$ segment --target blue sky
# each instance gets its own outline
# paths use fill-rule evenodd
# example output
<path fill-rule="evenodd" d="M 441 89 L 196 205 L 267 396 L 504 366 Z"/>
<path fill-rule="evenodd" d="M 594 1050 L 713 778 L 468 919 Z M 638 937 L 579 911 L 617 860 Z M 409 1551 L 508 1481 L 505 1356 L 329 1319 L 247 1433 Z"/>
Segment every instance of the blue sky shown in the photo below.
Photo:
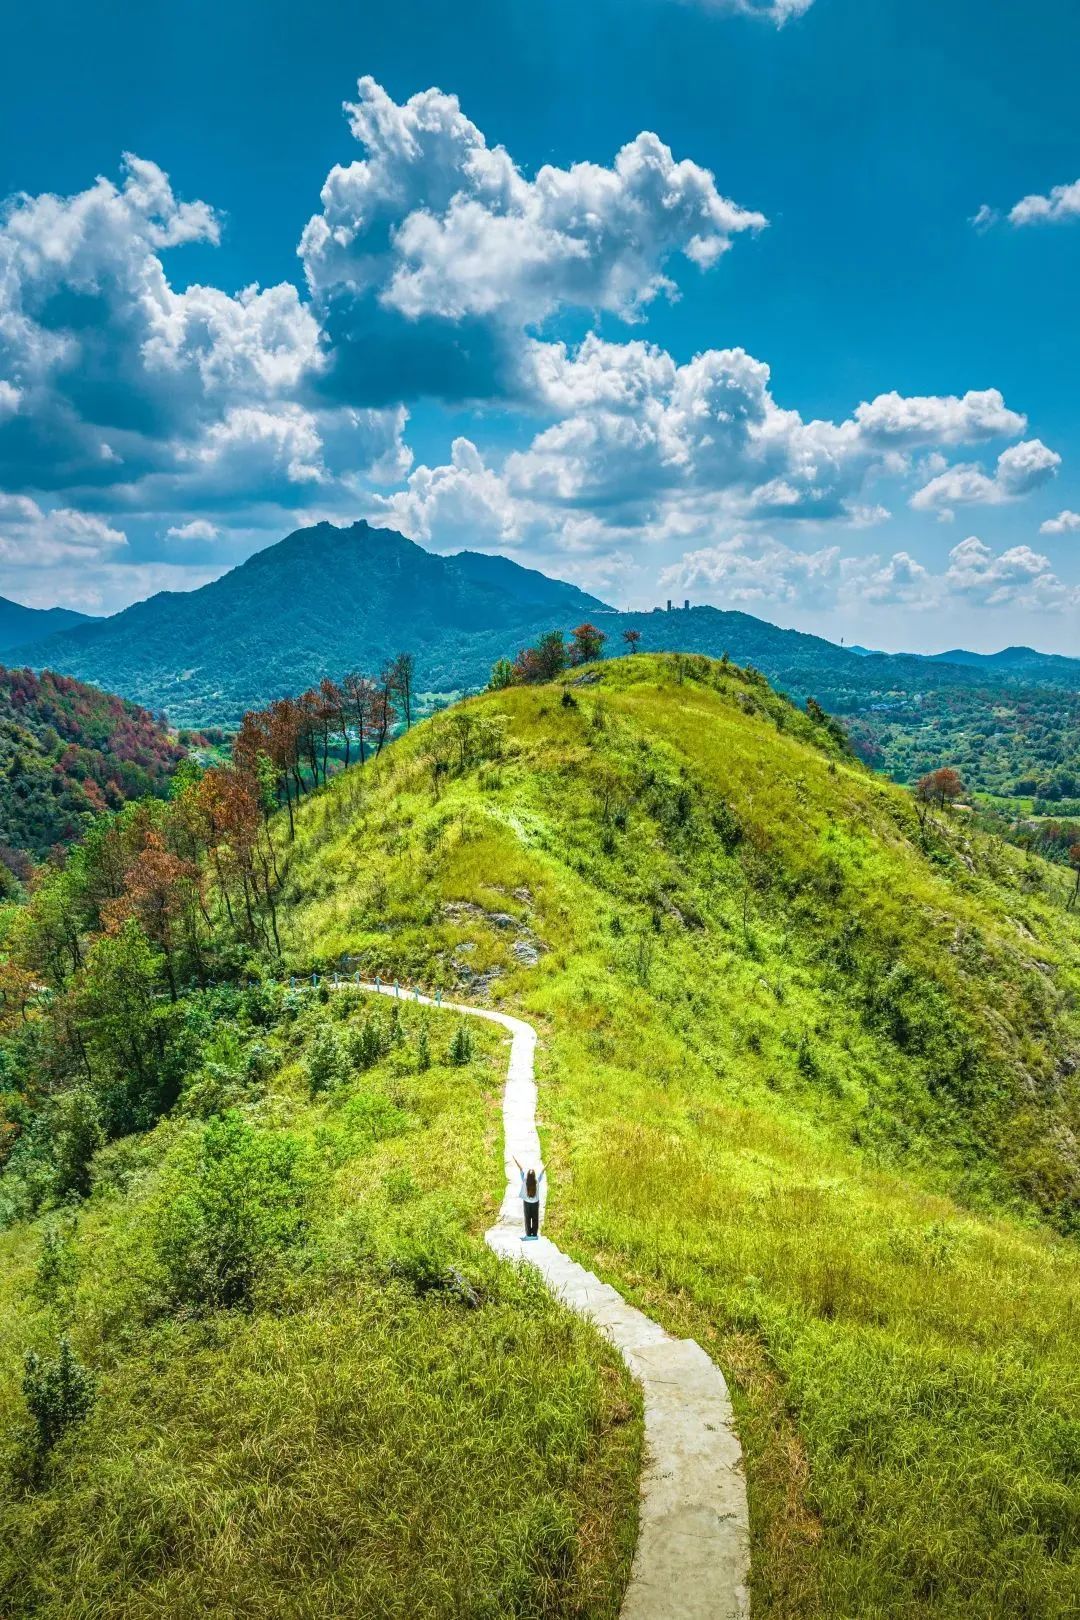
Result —
<path fill-rule="evenodd" d="M 0 594 L 105 612 L 159 588 L 190 588 L 312 518 L 390 522 L 434 549 L 498 549 L 633 605 L 685 594 L 833 636 L 887 647 L 998 646 L 1017 641 L 1080 654 L 1080 426 L 1074 383 L 1080 359 L 1080 112 L 1074 92 L 1080 13 L 1066 0 L 1023 9 L 962 0 L 594 0 L 281 4 L 84 5 L 47 2 L 7 18 L 0 120 L 0 374 Z"/>

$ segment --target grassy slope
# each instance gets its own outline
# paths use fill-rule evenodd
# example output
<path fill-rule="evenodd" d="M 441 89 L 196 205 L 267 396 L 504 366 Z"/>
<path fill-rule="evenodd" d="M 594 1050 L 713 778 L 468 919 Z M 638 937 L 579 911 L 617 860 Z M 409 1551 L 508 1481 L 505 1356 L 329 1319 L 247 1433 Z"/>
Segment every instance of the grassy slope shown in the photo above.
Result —
<path fill-rule="evenodd" d="M 191 1091 L 187 1107 L 209 1112 L 230 1099 L 263 1144 L 295 1143 L 304 1171 L 304 1221 L 299 1237 L 266 1245 L 251 1309 L 196 1310 L 179 1300 L 175 1245 L 186 1201 L 199 1184 L 202 1120 L 181 1116 L 99 1155 L 95 1192 L 74 1218 L 60 1212 L 0 1237 L 0 1613 L 16 1617 L 388 1616 L 614 1616 L 632 1553 L 640 1426 L 634 1389 L 616 1357 L 532 1281 L 497 1266 L 478 1236 L 493 1214 L 501 1175 L 498 1106 L 506 1054 L 497 1032 L 477 1031 L 474 1061 L 463 1069 L 444 1062 L 455 1020 L 406 1008 L 404 1045 L 312 1102 L 304 1060 L 324 1025 L 343 1037 L 371 999 L 348 993 L 251 1026 L 238 1003 L 216 1008 L 221 1048 Z M 20 1483 L 21 1355 L 28 1344 L 47 1352 L 64 1330 L 98 1379 L 97 1403 L 86 1425 L 62 1441 L 37 1488 Z M 452 1263 L 480 1294 L 476 1308 L 441 1286 Z M 256 1083 L 228 1078 L 256 1044 L 266 1077 Z M 418 1023 L 427 1019 L 433 1066 L 418 1071 Z M 245 1203 L 239 1226 L 256 1229 L 261 1210 Z M 43 1258 L 46 1231 L 60 1235 L 60 1248 Z"/>
<path fill-rule="evenodd" d="M 907 796 L 833 754 L 827 736 L 758 685 L 708 665 L 681 681 L 675 661 L 640 658 L 609 665 L 564 708 L 557 689 L 516 690 L 474 701 L 465 712 L 508 717 L 506 757 L 453 777 L 434 800 L 424 727 L 368 771 L 346 776 L 306 809 L 290 875 L 289 945 L 297 961 L 361 949 L 370 968 L 443 979 L 498 970 L 494 993 L 543 1024 L 542 1109 L 553 1182 L 551 1221 L 560 1241 L 675 1329 L 698 1335 L 732 1379 L 747 1456 L 754 1532 L 754 1594 L 759 1616 L 1062 1617 L 1074 1611 L 1080 1583 L 1080 1392 L 1075 1351 L 1080 1270 L 1075 1244 L 1051 1229 L 1074 1218 L 1078 938 L 1059 872 L 970 834 L 961 815 L 934 829 L 923 848 Z M 535 967 L 519 965 L 507 914 L 546 948 Z"/>

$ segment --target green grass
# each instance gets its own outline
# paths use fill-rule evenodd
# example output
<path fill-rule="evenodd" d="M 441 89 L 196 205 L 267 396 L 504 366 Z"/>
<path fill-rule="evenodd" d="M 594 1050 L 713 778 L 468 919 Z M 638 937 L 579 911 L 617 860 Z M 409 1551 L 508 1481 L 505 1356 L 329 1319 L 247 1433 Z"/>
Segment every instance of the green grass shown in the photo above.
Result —
<path fill-rule="evenodd" d="M 632 1556 L 641 1432 L 638 1396 L 623 1367 L 592 1331 L 546 1295 L 533 1275 L 497 1263 L 480 1240 L 502 1194 L 499 1101 L 507 1051 L 499 1032 L 479 1027 L 468 1066 L 446 1061 L 457 1019 L 403 1007 L 400 1042 L 370 1067 L 357 1068 L 357 1037 L 376 999 L 346 990 L 325 1000 L 279 993 L 218 997 L 219 1043 L 168 1122 L 99 1153 L 91 1198 L 0 1234 L 0 1606 L 4 1618 L 259 1616 L 614 1617 Z M 34 1469 L 20 1384 L 25 1349 L 50 1354 L 64 1332 L 97 1384 L 93 1411 Z M 427 1025 L 432 1066 L 419 1067 L 419 1024 Z M 374 1011 L 386 1034 L 392 1010 L 382 1001 Z"/>
<path fill-rule="evenodd" d="M 303 811 L 287 884 L 287 948 L 298 965 L 360 950 L 369 970 L 484 990 L 540 1026 L 541 1124 L 552 1175 L 552 1235 L 675 1331 L 695 1334 L 729 1375 L 747 1458 L 757 1616 L 1065 1619 L 1080 1597 L 1080 1405 L 1076 1125 L 1080 934 L 1064 908 L 1067 875 L 981 834 L 962 816 L 935 818 L 923 834 L 907 795 L 847 761 L 831 736 L 751 679 L 702 661 L 635 657 L 565 686 L 511 691 L 468 703 L 461 715 L 506 717 L 506 746 L 464 769 L 433 776 L 430 727 L 400 741 L 373 769 L 341 778 Z M 541 950 L 534 967 L 514 955 L 515 937 Z"/>

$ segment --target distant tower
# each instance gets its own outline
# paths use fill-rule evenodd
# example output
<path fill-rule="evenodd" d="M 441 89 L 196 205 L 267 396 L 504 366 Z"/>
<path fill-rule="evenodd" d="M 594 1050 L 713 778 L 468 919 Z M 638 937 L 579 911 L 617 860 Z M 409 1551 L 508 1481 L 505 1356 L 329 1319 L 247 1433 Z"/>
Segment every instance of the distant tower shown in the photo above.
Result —
<path fill-rule="evenodd" d="M 667 604 L 666 609 L 669 614 L 672 610 L 672 603 L 671 599 L 667 599 Z"/>
<path fill-rule="evenodd" d="M 689 612 L 690 606 L 690 600 L 685 598 L 684 603 L 684 610 Z"/>

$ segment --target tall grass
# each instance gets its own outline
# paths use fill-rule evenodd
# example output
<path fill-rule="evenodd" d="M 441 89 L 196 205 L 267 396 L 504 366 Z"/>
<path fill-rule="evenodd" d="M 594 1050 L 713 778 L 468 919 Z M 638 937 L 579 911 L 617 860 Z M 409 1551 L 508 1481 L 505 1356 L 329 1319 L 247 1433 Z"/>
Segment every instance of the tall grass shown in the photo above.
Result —
<path fill-rule="evenodd" d="M 621 1364 L 588 1327 L 550 1299 L 531 1273 L 498 1265 L 479 1239 L 500 1194 L 499 1102 L 506 1052 L 496 1032 L 478 1031 L 468 1065 L 448 1062 L 456 1019 L 403 1007 L 397 1043 L 374 1062 L 362 1029 L 379 1020 L 385 1049 L 390 1012 L 348 991 L 324 1003 L 277 995 L 278 1017 L 257 1035 L 269 1052 L 264 1079 L 219 1115 L 220 1066 L 191 1084 L 175 1118 L 98 1156 L 93 1195 L 76 1213 L 59 1211 L 0 1235 L 0 1612 L 7 1618 L 197 1616 L 576 1617 L 617 1615 L 634 1542 L 640 1431 L 639 1399 Z M 29 1346 L 48 1350 L 64 1331 L 96 1378 L 92 1412 L 56 1445 L 39 1479 L 27 1470 L 21 1357 Z M 419 1064 L 420 1027 L 426 1028 L 430 1067 Z M 343 1059 L 325 1085 L 327 1049 Z"/>
<path fill-rule="evenodd" d="M 1064 1620 L 1080 1602 L 1080 1361 L 1077 1357 L 1076 1131 L 1080 940 L 1060 873 L 974 832 L 960 814 L 920 829 L 907 795 L 847 760 L 834 737 L 753 679 L 713 664 L 641 657 L 606 666 L 596 684 L 511 691 L 473 701 L 508 718 L 507 749 L 432 794 L 421 729 L 372 769 L 343 779 L 306 809 L 291 860 L 288 946 L 299 959 L 359 949 L 370 968 L 468 987 L 470 974 L 541 1025 L 541 1113 L 553 1190 L 549 1218 L 560 1241 L 676 1331 L 696 1334 L 730 1376 L 748 1460 L 755 1612 L 770 1617 Z M 522 929 L 542 948 L 538 965 L 523 968 L 512 947 Z"/>

